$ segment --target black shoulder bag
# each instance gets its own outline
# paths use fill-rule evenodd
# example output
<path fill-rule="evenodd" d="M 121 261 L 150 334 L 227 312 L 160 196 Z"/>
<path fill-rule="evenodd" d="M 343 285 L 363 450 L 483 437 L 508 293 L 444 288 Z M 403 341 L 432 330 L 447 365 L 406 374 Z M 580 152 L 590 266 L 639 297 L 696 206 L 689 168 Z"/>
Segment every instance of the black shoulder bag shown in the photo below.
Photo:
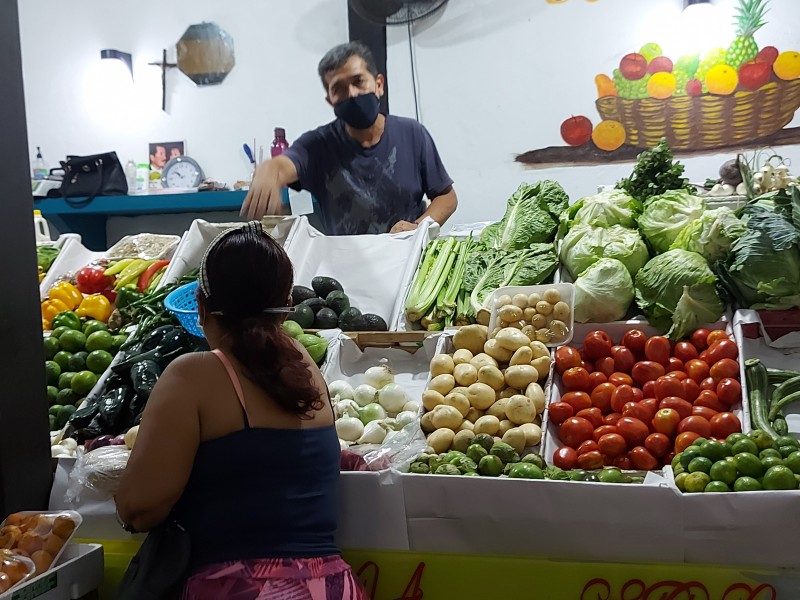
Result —
<path fill-rule="evenodd" d="M 115 152 L 109 152 L 90 156 L 67 156 L 66 161 L 60 161 L 64 174 L 61 189 L 61 194 L 68 203 L 75 206 L 83 206 L 90 203 L 96 196 L 126 195 L 128 191 L 126 176 Z M 82 198 L 75 201 L 71 198 Z"/>

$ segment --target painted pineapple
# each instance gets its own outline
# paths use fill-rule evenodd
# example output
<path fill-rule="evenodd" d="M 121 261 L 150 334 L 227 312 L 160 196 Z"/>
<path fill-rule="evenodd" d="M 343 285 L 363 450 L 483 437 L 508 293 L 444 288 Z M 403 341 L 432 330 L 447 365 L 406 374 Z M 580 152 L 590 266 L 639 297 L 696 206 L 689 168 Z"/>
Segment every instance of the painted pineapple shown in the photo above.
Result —
<path fill-rule="evenodd" d="M 708 72 L 715 67 L 726 63 L 726 50 L 723 48 L 718 48 L 708 52 L 702 59 L 696 72 L 695 77 L 701 81 L 703 92 L 708 92 L 705 80 Z"/>
<path fill-rule="evenodd" d="M 737 29 L 737 38 L 729 47 L 726 53 L 725 62 L 737 71 L 743 63 L 756 59 L 759 49 L 753 36 L 765 23 L 764 18 L 769 0 L 739 0 L 736 23 Z"/>

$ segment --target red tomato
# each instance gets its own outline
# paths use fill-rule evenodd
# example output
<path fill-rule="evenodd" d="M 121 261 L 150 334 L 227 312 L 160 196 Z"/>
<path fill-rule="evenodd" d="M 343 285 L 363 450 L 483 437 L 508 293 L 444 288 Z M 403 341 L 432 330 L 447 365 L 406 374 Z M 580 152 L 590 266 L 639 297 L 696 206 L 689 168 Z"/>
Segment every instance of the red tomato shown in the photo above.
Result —
<path fill-rule="evenodd" d="M 659 401 L 659 410 L 668 408 L 676 411 L 681 419 L 691 416 L 692 404 L 678 397 L 669 397 Z"/>
<path fill-rule="evenodd" d="M 608 379 L 609 383 L 611 383 L 616 386 L 626 385 L 633 386 L 633 380 L 628 374 L 619 372 L 614 372 Z"/>
<path fill-rule="evenodd" d="M 599 451 L 608 457 L 615 458 L 624 454 L 627 450 L 627 444 L 624 438 L 617 433 L 608 433 L 599 438 L 598 443 Z"/>
<path fill-rule="evenodd" d="M 603 373 L 607 377 L 611 375 L 615 371 L 614 366 L 614 359 L 611 357 L 605 357 L 600 359 L 595 362 L 595 367 L 596 371 Z"/>
<path fill-rule="evenodd" d="M 723 378 L 717 383 L 716 392 L 718 398 L 721 402 L 730 406 L 740 401 L 741 399 L 741 385 L 736 379 L 730 378 Z"/>
<path fill-rule="evenodd" d="M 709 376 L 709 365 L 701 359 L 692 359 L 685 363 L 685 371 L 689 377 L 699 384 L 704 379 Z"/>
<path fill-rule="evenodd" d="M 707 407 L 701 406 L 693 406 L 692 412 L 692 416 L 699 416 L 705 419 L 710 421 L 711 418 L 717 414 L 720 414 L 715 410 Z"/>
<path fill-rule="evenodd" d="M 613 345 L 611 349 L 611 357 L 613 358 L 619 350 L 627 348 L 623 345 Z"/>
<path fill-rule="evenodd" d="M 621 417 L 621 413 L 617 412 L 613 412 L 609 414 L 604 416 L 604 424 L 611 425 L 615 426 L 618 421 Z"/>
<path fill-rule="evenodd" d="M 670 452 L 672 445 L 670 438 L 666 435 L 661 433 L 651 433 L 645 440 L 645 447 L 654 457 L 661 458 L 665 456 Z"/>
<path fill-rule="evenodd" d="M 603 424 L 603 417 L 602 413 L 600 409 L 596 407 L 592 407 L 584 409 L 577 412 L 575 416 L 584 418 L 588 420 L 592 423 L 593 427 L 598 428 Z"/>
<path fill-rule="evenodd" d="M 741 432 L 741 422 L 736 416 L 736 415 L 730 412 L 721 412 L 711 418 L 710 423 L 711 435 L 717 438 L 726 438 L 732 433 Z"/>
<path fill-rule="evenodd" d="M 688 376 L 682 369 L 677 371 L 673 371 L 669 372 L 664 375 L 682 382 L 688 378 Z"/>
<path fill-rule="evenodd" d="M 666 371 L 663 365 L 657 362 L 647 360 L 637 362 L 633 367 L 631 373 L 633 379 L 637 384 L 642 385 L 649 381 L 655 381 L 659 377 L 664 375 Z"/>
<path fill-rule="evenodd" d="M 697 348 L 691 343 L 686 341 L 677 342 L 673 351 L 673 356 L 685 363 L 693 359 L 697 359 L 699 355 Z"/>
<path fill-rule="evenodd" d="M 654 432 L 663 434 L 671 438 L 676 435 L 681 418 L 679 414 L 675 409 L 667 408 L 662 408 L 656 412 L 655 416 L 652 420 L 652 428 Z"/>
<path fill-rule="evenodd" d="M 647 341 L 645 348 L 645 356 L 649 361 L 653 361 L 665 366 L 667 365 L 670 357 L 671 350 L 671 346 L 668 338 L 661 336 L 652 336 Z"/>
<path fill-rule="evenodd" d="M 724 358 L 736 360 L 739 354 L 737 344 L 726 337 L 710 345 L 707 351 L 708 363 L 712 365 Z"/>
<path fill-rule="evenodd" d="M 637 387 L 633 387 L 634 399 L 635 402 L 640 402 L 644 399 L 644 395 L 642 390 L 641 389 Z"/>
<path fill-rule="evenodd" d="M 718 383 L 711 377 L 707 377 L 700 382 L 699 388 L 701 392 L 705 390 L 714 391 L 715 393 Z"/>
<path fill-rule="evenodd" d="M 555 355 L 556 371 L 561 374 L 570 368 L 580 366 L 582 359 L 577 349 L 567 346 L 562 346 L 556 350 Z"/>
<path fill-rule="evenodd" d="M 623 346 L 618 348 L 617 352 L 613 356 L 615 371 L 623 373 L 629 373 L 636 362 L 635 356 L 632 351 Z"/>
<path fill-rule="evenodd" d="M 700 392 L 700 388 L 697 382 L 690 378 L 686 378 L 681 382 L 683 387 L 683 394 L 679 397 L 682 397 L 689 402 L 694 402 Z"/>
<path fill-rule="evenodd" d="M 708 329 L 697 329 L 692 335 L 690 339 L 691 343 L 695 346 L 698 351 L 704 351 L 708 346 L 707 339 L 710 332 Z"/>
<path fill-rule="evenodd" d="M 590 373 L 596 370 L 593 361 L 582 360 L 580 366 L 588 372 Z"/>
<path fill-rule="evenodd" d="M 589 374 L 589 392 L 593 391 L 599 385 L 607 382 L 607 375 L 600 371 L 595 371 Z"/>
<path fill-rule="evenodd" d="M 718 341 L 723 340 L 728 340 L 730 339 L 727 334 L 724 330 L 716 330 L 709 332 L 706 342 L 709 348 Z"/>
<path fill-rule="evenodd" d="M 568 418 L 574 416 L 574 408 L 569 404 L 565 402 L 553 402 L 547 407 L 550 415 L 550 420 L 559 425 Z"/>
<path fill-rule="evenodd" d="M 643 446 L 639 445 L 631 450 L 628 455 L 634 468 L 642 470 L 655 470 L 659 465 L 658 461 L 648 449 Z"/>
<path fill-rule="evenodd" d="M 655 381 L 651 380 L 646 382 L 642 387 L 643 396 L 650 398 L 651 397 L 655 397 Z"/>
<path fill-rule="evenodd" d="M 629 402 L 624 405 L 622 413 L 624 417 L 633 417 L 647 424 L 653 418 L 647 407 L 643 406 L 640 402 Z"/>
<path fill-rule="evenodd" d="M 604 457 L 598 450 L 587 452 L 578 456 L 577 463 L 578 468 L 585 470 L 599 469 L 604 466 Z"/>
<path fill-rule="evenodd" d="M 591 399 L 592 405 L 600 409 L 604 413 L 611 411 L 611 401 L 613 392 L 616 388 L 613 384 L 607 383 L 600 383 L 592 392 L 590 397 Z"/>
<path fill-rule="evenodd" d="M 620 469 L 625 470 L 629 470 L 633 469 L 633 465 L 626 453 L 625 455 L 617 456 L 613 461 L 613 465 Z"/>
<path fill-rule="evenodd" d="M 625 439 L 629 447 L 641 445 L 650 433 L 648 426 L 638 418 L 622 416 L 619 420 L 616 426 L 620 435 Z"/>
<path fill-rule="evenodd" d="M 583 348 L 585 356 L 590 360 L 595 360 L 611 356 L 611 348 L 613 344 L 609 335 L 602 331 L 595 330 L 587 334 L 583 341 Z"/>
<path fill-rule="evenodd" d="M 568 391 L 589 391 L 589 373 L 581 367 L 573 367 L 568 369 L 561 375 L 563 384 Z"/>
<path fill-rule="evenodd" d="M 678 429 L 678 433 L 691 432 L 696 433 L 702 437 L 708 438 L 711 434 L 710 424 L 708 420 L 699 416 L 690 416 L 681 420 Z"/>
<path fill-rule="evenodd" d="M 609 434 L 616 434 L 617 430 L 615 426 L 611 425 L 604 425 L 596 428 L 593 434 L 594 441 L 598 441 L 603 436 Z"/>
<path fill-rule="evenodd" d="M 684 390 L 682 382 L 672 377 L 662 376 L 655 381 L 655 398 L 659 401 L 667 397 L 673 396 L 683 398 L 684 394 Z"/>
<path fill-rule="evenodd" d="M 702 436 L 694 432 L 686 432 L 678 434 L 675 440 L 674 451 L 676 454 L 684 451 L 688 447 L 697 439 Z"/>
<path fill-rule="evenodd" d="M 555 466 L 565 470 L 573 469 L 577 463 L 577 452 L 573 449 L 566 446 L 562 446 L 555 451 L 553 458 L 553 463 Z"/>
<path fill-rule="evenodd" d="M 670 451 L 663 459 L 663 463 L 664 465 L 671 464 L 672 460 L 674 459 L 675 453 L 674 451 Z"/>
<path fill-rule="evenodd" d="M 732 378 L 737 379 L 739 375 L 739 365 L 735 360 L 728 358 L 722 358 L 711 366 L 710 375 L 715 381 L 719 381 L 725 378 Z"/>
<path fill-rule="evenodd" d="M 591 397 L 586 392 L 580 391 L 581 392 L 573 391 L 565 393 L 561 397 L 561 401 L 571 405 L 575 412 L 592 407 Z"/>
<path fill-rule="evenodd" d="M 611 407 L 613 411 L 621 413 L 623 408 L 626 403 L 635 401 L 633 389 L 630 385 L 622 385 L 615 388 L 611 397 Z"/>
<path fill-rule="evenodd" d="M 706 349 L 701 352 L 698 358 L 704 362 L 708 363 L 708 350 Z"/>
<path fill-rule="evenodd" d="M 708 390 L 702 390 L 694 402 L 694 406 L 706 407 L 714 410 L 718 412 L 723 412 L 727 411 L 729 407 L 720 402 L 715 392 Z"/>
<path fill-rule="evenodd" d="M 559 427 L 558 437 L 563 443 L 572 448 L 577 448 L 583 442 L 592 438 L 594 428 L 591 422 L 581 417 L 570 417 L 563 422 Z"/>
<path fill-rule="evenodd" d="M 654 398 L 648 398 L 639 402 L 639 405 L 647 409 L 649 413 L 649 418 L 648 423 L 653 418 L 658 410 L 658 401 Z"/>
<path fill-rule="evenodd" d="M 674 357 L 670 357 L 667 364 L 666 369 L 667 373 L 674 372 L 678 372 L 683 373 L 684 369 L 684 362 L 679 359 Z"/>
<path fill-rule="evenodd" d="M 598 443 L 593 440 L 588 440 L 580 444 L 580 446 L 576 449 L 578 456 L 582 456 L 581 455 L 591 451 L 599 451 Z"/>
<path fill-rule="evenodd" d="M 647 340 L 646 334 L 640 330 L 636 329 L 632 329 L 625 333 L 622 339 L 622 345 L 623 345 L 633 352 L 633 354 L 639 358 L 644 357 L 645 347 Z"/>

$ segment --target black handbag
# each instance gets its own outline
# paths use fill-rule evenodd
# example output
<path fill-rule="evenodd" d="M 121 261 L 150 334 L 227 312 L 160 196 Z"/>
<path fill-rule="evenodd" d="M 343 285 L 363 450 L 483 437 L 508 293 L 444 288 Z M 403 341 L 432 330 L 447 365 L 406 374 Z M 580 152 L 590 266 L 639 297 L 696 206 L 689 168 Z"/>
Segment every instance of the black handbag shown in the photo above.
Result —
<path fill-rule="evenodd" d="M 181 595 L 188 573 L 191 546 L 189 534 L 175 520 L 170 519 L 150 531 L 141 547 L 132 560 L 118 587 L 116 600 L 177 600 Z"/>
<path fill-rule="evenodd" d="M 108 152 L 90 156 L 67 156 L 66 161 L 60 161 L 64 174 L 61 189 L 61 194 L 68 203 L 77 206 L 88 205 L 96 196 L 126 195 L 128 191 L 127 180 L 122 166 L 115 152 Z M 75 201 L 71 198 L 82 198 Z"/>

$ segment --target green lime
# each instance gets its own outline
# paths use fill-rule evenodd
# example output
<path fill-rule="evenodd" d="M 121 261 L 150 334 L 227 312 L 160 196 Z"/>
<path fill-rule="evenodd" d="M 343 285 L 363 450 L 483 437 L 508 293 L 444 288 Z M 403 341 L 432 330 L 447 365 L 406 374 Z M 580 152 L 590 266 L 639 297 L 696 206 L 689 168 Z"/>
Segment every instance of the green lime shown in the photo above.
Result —
<path fill-rule="evenodd" d="M 291 337 L 296 339 L 296 338 L 304 333 L 303 328 L 297 322 L 293 321 L 287 320 L 282 325 L 283 330 Z"/>
<path fill-rule="evenodd" d="M 735 466 L 740 473 L 749 477 L 760 478 L 763 473 L 763 468 L 761 462 L 758 457 L 750 453 L 744 452 L 735 455 Z"/>
<path fill-rule="evenodd" d="M 74 352 L 69 361 L 68 368 L 69 372 L 70 371 L 78 372 L 86 369 L 86 360 L 88 356 L 88 353 L 84 351 Z"/>
<path fill-rule="evenodd" d="M 83 326 L 83 333 L 88 336 L 97 331 L 107 331 L 108 327 L 106 323 L 98 320 L 88 320 Z"/>
<path fill-rule="evenodd" d="M 113 335 L 113 342 L 112 353 L 115 354 L 120 351 L 121 346 L 128 340 L 128 336 L 123 334 Z"/>
<path fill-rule="evenodd" d="M 798 484 L 799 487 L 800 485 L 800 475 L 797 475 L 796 473 L 795 478 L 797 480 Z"/>
<path fill-rule="evenodd" d="M 67 388 L 59 391 L 57 396 L 55 405 L 61 405 L 59 406 L 74 404 L 78 396 L 72 390 Z"/>
<path fill-rule="evenodd" d="M 800 442 L 792 436 L 781 436 L 776 440 L 776 444 L 778 447 L 789 446 L 794 446 L 796 450 L 800 449 Z"/>
<path fill-rule="evenodd" d="M 698 437 L 691 445 L 692 446 L 702 446 L 703 443 L 707 441 L 707 438 L 702 437 Z"/>
<path fill-rule="evenodd" d="M 682 453 L 677 453 L 673 458 L 671 462 L 671 466 L 673 470 L 680 464 Z"/>
<path fill-rule="evenodd" d="M 97 331 L 87 336 L 85 343 L 85 347 L 88 352 L 91 352 L 95 350 L 104 350 L 109 351 L 113 349 L 114 341 L 113 336 L 107 331 Z"/>
<path fill-rule="evenodd" d="M 86 360 L 86 368 L 96 374 L 102 374 L 108 369 L 113 359 L 112 354 L 104 350 L 95 350 L 89 354 Z"/>
<path fill-rule="evenodd" d="M 690 474 L 697 472 L 702 472 L 708 474 L 713 464 L 711 460 L 703 456 L 699 456 L 692 459 L 689 464 L 687 469 Z"/>
<path fill-rule="evenodd" d="M 613 467 L 606 467 L 601 470 L 597 475 L 600 482 L 605 483 L 624 483 L 624 477 L 620 469 Z"/>
<path fill-rule="evenodd" d="M 736 432 L 729 435 L 726 439 L 726 443 L 730 444 L 732 446 L 736 442 L 742 439 L 749 439 L 746 434 L 740 432 Z"/>
<path fill-rule="evenodd" d="M 792 490 L 797 489 L 798 485 L 793 472 L 787 467 L 782 465 L 777 465 L 769 468 L 763 478 L 763 486 L 765 490 Z"/>
<path fill-rule="evenodd" d="M 69 361 L 72 355 L 71 353 L 61 350 L 54 356 L 53 361 L 58 364 L 62 371 L 66 371 L 69 370 Z"/>
<path fill-rule="evenodd" d="M 738 477 L 738 472 L 735 466 L 732 462 L 726 460 L 722 460 L 713 464 L 709 473 L 712 481 L 724 482 L 728 486 L 733 485 Z"/>
<path fill-rule="evenodd" d="M 530 463 L 520 462 L 512 465 L 509 474 L 510 478 L 541 479 L 544 479 L 544 473 L 538 466 Z"/>
<path fill-rule="evenodd" d="M 779 450 L 773 448 L 769 448 L 760 451 L 758 455 L 762 460 L 765 458 L 770 456 L 780 458 L 782 457 Z"/>
<path fill-rule="evenodd" d="M 689 474 L 685 472 L 683 472 L 675 476 L 675 483 L 679 490 L 684 493 L 686 492 L 685 482 Z"/>
<path fill-rule="evenodd" d="M 733 489 L 735 492 L 758 491 L 762 490 L 762 486 L 757 479 L 747 476 L 742 476 L 737 479 L 734 484 Z"/>
<path fill-rule="evenodd" d="M 754 441 L 759 450 L 762 450 L 775 447 L 772 437 L 769 434 L 762 430 L 754 430 L 749 433 L 750 440 Z"/>
<path fill-rule="evenodd" d="M 800 475 L 800 451 L 796 451 L 788 456 L 784 461 L 785 466 L 792 470 L 796 475 Z"/>
<path fill-rule="evenodd" d="M 765 472 L 772 467 L 777 466 L 784 466 L 785 464 L 782 457 L 768 456 L 761 459 L 762 466 Z"/>
<path fill-rule="evenodd" d="M 794 446 L 780 446 L 779 449 L 780 455 L 781 453 L 782 458 L 785 458 L 789 456 L 795 452 L 798 451 L 798 448 Z"/>
<path fill-rule="evenodd" d="M 673 474 L 677 476 L 678 474 L 686 472 L 686 470 L 680 462 L 678 462 L 678 463 L 673 469 Z"/>
<path fill-rule="evenodd" d="M 48 415 L 49 421 L 49 425 L 50 431 L 55 431 L 56 429 L 56 417 L 53 415 Z"/>
<path fill-rule="evenodd" d="M 72 391 L 81 396 L 84 396 L 90 392 L 97 382 L 97 376 L 90 371 L 84 370 L 74 375 L 71 382 L 71 387 Z"/>
<path fill-rule="evenodd" d="M 746 437 L 745 438 L 741 438 L 732 444 L 732 451 L 734 455 L 742 453 L 749 453 L 754 455 L 758 455 L 759 451 L 758 447 L 753 440 Z"/>
<path fill-rule="evenodd" d="M 695 446 L 690 446 L 685 449 L 681 456 L 680 463 L 685 469 L 688 468 L 689 463 L 696 457 L 702 456 L 700 447 Z"/>
<path fill-rule="evenodd" d="M 75 406 L 71 405 L 64 405 L 61 409 L 56 416 L 56 427 L 60 429 L 65 426 L 69 419 L 72 415 L 77 410 Z"/>
<path fill-rule="evenodd" d="M 64 326 L 59 326 L 61 327 L 58 327 L 52 331 L 50 337 L 52 338 L 56 338 L 56 339 L 60 338 L 63 333 L 72 330 L 68 327 Z"/>
<path fill-rule="evenodd" d="M 61 366 L 57 362 L 53 361 L 46 361 L 45 364 L 46 377 L 46 381 L 49 386 L 53 386 L 58 384 L 59 378 L 62 372 Z"/>
<path fill-rule="evenodd" d="M 58 383 L 57 387 L 61 390 L 67 389 L 71 389 L 71 383 L 73 378 L 75 374 L 74 372 L 65 371 L 59 376 Z"/>
<path fill-rule="evenodd" d="M 84 350 L 88 338 L 80 331 L 72 330 L 63 333 L 59 339 L 62 348 L 67 351 L 74 352 Z"/>
<path fill-rule="evenodd" d="M 698 471 L 688 474 L 684 482 L 687 493 L 696 493 L 703 492 L 711 480 L 708 474 L 701 471 Z"/>
<path fill-rule="evenodd" d="M 48 413 L 52 416 L 56 416 L 63 407 L 63 406 L 59 404 L 52 405 L 49 409 Z"/>
<path fill-rule="evenodd" d="M 43 342 L 45 357 L 46 360 L 52 360 L 56 354 L 60 351 L 61 347 L 58 339 L 52 336 L 47 336 L 49 337 L 44 338 Z"/>
<path fill-rule="evenodd" d="M 708 483 L 703 492 L 731 492 L 729 485 L 721 481 L 712 481 Z"/>
<path fill-rule="evenodd" d="M 724 459 L 726 456 L 731 454 L 731 448 L 726 444 L 712 440 L 707 440 L 700 446 L 701 456 L 709 459 L 714 462 Z"/>
<path fill-rule="evenodd" d="M 58 388 L 52 385 L 47 385 L 47 394 L 49 405 L 55 404 L 58 393 Z"/>

